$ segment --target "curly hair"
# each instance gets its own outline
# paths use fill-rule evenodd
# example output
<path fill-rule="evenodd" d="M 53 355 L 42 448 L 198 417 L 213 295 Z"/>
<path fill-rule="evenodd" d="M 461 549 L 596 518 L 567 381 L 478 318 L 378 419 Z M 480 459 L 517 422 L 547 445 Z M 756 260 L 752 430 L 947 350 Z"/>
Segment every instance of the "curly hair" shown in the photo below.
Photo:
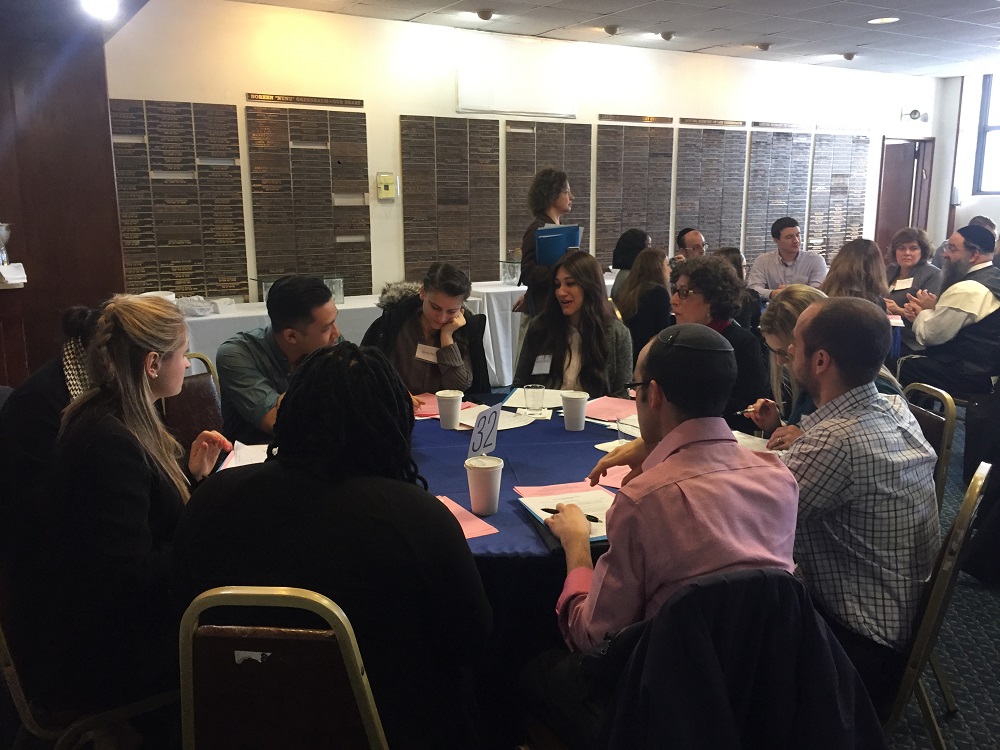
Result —
<path fill-rule="evenodd" d="M 884 263 L 880 249 L 874 241 L 863 239 L 855 239 L 844 244 L 832 262 L 828 273 L 820 289 L 829 297 L 858 297 L 878 304 L 888 292 Z"/>
<path fill-rule="evenodd" d="M 545 213 L 558 198 L 562 191 L 568 185 L 568 177 L 566 172 L 550 168 L 541 169 L 535 176 L 528 193 L 528 205 L 532 213 L 536 215 Z"/>
<path fill-rule="evenodd" d="M 916 243 L 920 249 L 920 259 L 916 265 L 920 265 L 926 263 L 931 256 L 932 252 L 931 241 L 926 231 L 918 228 L 909 227 L 900 230 L 893 236 L 890 245 L 892 255 L 891 259 L 893 263 L 897 263 L 895 255 L 896 251 L 903 246 L 912 243 Z"/>
<path fill-rule="evenodd" d="M 742 285 L 738 278 L 732 265 L 724 258 L 715 255 L 698 257 L 688 260 L 674 268 L 671 274 L 671 282 L 676 285 L 681 277 L 687 277 L 689 288 L 701 293 L 710 307 L 710 313 L 713 320 L 727 320 L 739 311 L 741 306 Z"/>
<path fill-rule="evenodd" d="M 638 254 L 628 277 L 624 282 L 620 297 L 619 309 L 623 320 L 630 320 L 637 312 L 640 298 L 654 286 L 667 287 L 664 266 L 666 255 L 663 250 L 648 248 Z"/>
<path fill-rule="evenodd" d="M 278 411 L 269 455 L 280 461 L 321 471 L 332 477 L 375 476 L 395 479 L 428 487 L 411 455 L 411 440 L 414 418 L 411 398 L 400 377 L 382 352 L 373 347 L 361 347 L 345 341 L 335 346 L 321 348 L 308 355 L 296 371 Z"/>
<path fill-rule="evenodd" d="M 571 250 L 552 267 L 550 282 L 554 289 L 556 275 L 562 268 L 584 292 L 578 328 L 581 338 L 581 356 L 580 383 L 588 393 L 607 393 L 609 388 L 605 367 L 611 353 L 604 327 L 614 315 L 609 302 L 600 263 L 592 256 L 580 250 Z M 569 317 L 564 314 L 554 293 L 550 293 L 542 312 L 531 325 L 526 335 L 525 349 L 552 354 L 552 365 L 545 386 L 555 388 L 560 387 L 565 360 L 569 353 Z"/>

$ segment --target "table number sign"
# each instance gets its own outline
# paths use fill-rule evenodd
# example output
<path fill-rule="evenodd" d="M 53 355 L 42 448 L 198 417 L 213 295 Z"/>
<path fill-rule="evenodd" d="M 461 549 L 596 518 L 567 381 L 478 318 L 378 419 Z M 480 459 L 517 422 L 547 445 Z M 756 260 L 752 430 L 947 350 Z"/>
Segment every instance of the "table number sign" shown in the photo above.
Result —
<path fill-rule="evenodd" d="M 487 454 L 495 449 L 500 415 L 503 403 L 501 402 L 488 409 L 484 410 L 477 415 L 472 431 L 467 458 L 477 455 Z"/>

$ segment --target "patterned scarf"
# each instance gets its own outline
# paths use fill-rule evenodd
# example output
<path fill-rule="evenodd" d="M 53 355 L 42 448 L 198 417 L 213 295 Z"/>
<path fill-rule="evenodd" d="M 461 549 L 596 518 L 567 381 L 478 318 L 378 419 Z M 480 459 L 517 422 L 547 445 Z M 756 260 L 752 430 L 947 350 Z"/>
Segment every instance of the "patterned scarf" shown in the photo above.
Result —
<path fill-rule="evenodd" d="M 87 372 L 86 363 L 86 355 L 84 347 L 79 338 L 73 337 L 66 340 L 62 349 L 62 364 L 65 381 L 72 401 L 91 388 L 92 384 Z"/>

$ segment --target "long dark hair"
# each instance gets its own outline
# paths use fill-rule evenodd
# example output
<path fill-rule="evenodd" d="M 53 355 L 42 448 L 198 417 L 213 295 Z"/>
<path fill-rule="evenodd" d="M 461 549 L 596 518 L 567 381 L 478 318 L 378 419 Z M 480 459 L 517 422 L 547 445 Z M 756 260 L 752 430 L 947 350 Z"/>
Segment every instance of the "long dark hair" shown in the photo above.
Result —
<path fill-rule="evenodd" d="M 414 419 L 410 395 L 394 369 L 384 355 L 376 349 L 345 342 L 333 347 L 326 347 L 309 354 L 297 370 L 277 414 L 274 439 L 270 451 L 280 461 L 320 471 L 332 477 L 361 476 L 379 476 L 427 486 L 411 455 L 411 441 Z"/>
<path fill-rule="evenodd" d="M 554 289 L 556 273 L 562 268 L 573 278 L 584 294 L 578 330 L 581 336 L 581 366 L 579 378 L 581 386 L 590 393 L 606 393 L 609 387 L 605 367 L 611 353 L 604 326 L 613 317 L 600 264 L 594 257 L 583 251 L 573 250 L 562 257 L 552 268 L 550 283 Z M 568 355 L 569 317 L 564 315 L 554 293 L 550 293 L 542 312 L 533 323 L 526 336 L 526 345 L 539 352 L 552 355 L 552 362 L 545 386 L 555 388 L 560 387 L 565 360 Z"/>
<path fill-rule="evenodd" d="M 620 302 L 619 307 L 623 320 L 628 321 L 637 313 L 640 298 L 648 291 L 657 286 L 666 288 L 666 277 L 664 272 L 665 252 L 659 249 L 647 248 L 639 253 L 632 266 L 630 274 L 623 284 L 623 288 L 619 298 Z"/>

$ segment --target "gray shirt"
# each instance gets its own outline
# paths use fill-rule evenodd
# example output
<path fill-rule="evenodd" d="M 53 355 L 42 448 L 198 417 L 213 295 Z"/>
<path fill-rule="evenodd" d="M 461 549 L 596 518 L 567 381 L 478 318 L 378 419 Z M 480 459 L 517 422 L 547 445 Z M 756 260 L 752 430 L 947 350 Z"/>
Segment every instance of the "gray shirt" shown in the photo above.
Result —
<path fill-rule="evenodd" d="M 287 390 L 290 378 L 290 364 L 273 338 L 271 326 L 239 333 L 219 346 L 216 358 L 216 366 L 219 374 L 224 433 L 227 438 L 245 443 L 267 443 L 271 438 L 258 427 L 268 412 L 277 405 L 279 396 Z"/>
<path fill-rule="evenodd" d="M 822 256 L 810 251 L 800 250 L 796 259 L 789 263 L 782 259 L 776 249 L 758 256 L 754 262 L 747 279 L 747 286 L 758 292 L 763 300 L 768 301 L 770 292 L 783 285 L 794 284 L 805 284 L 819 289 L 827 274 L 827 264 Z"/>

